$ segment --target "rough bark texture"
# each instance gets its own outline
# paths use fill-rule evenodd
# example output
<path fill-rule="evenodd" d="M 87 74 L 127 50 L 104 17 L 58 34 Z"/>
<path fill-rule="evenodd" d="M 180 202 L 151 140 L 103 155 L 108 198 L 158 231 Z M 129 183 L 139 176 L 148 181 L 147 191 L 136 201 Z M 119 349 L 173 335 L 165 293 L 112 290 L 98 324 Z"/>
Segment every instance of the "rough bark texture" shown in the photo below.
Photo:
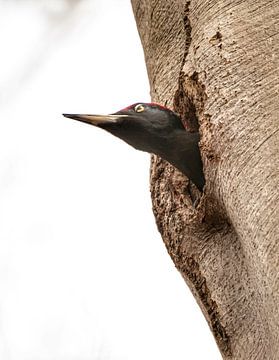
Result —
<path fill-rule="evenodd" d="M 279 201 L 278 197 L 279 179 L 279 130 L 279 1 L 273 0 L 244 1 L 214 0 L 171 1 L 167 0 L 131 0 L 144 50 L 150 82 L 152 100 L 169 106 L 181 115 L 186 127 L 193 130 L 199 128 L 201 135 L 201 149 L 206 179 L 206 189 L 197 206 L 193 205 L 187 189 L 188 180 L 170 165 L 157 157 L 152 156 L 151 175 L 151 190 L 155 217 L 165 245 L 176 266 L 191 289 L 209 324 L 224 359 L 279 360 L 279 228 Z"/>

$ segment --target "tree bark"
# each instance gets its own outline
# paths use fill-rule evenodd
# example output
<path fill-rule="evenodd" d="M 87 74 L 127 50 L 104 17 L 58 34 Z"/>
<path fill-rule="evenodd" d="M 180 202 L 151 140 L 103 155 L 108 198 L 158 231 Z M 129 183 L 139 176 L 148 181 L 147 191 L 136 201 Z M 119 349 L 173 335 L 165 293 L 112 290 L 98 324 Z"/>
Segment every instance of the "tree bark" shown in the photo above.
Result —
<path fill-rule="evenodd" d="M 192 130 L 199 129 L 201 136 L 200 145 L 206 179 L 206 189 L 194 207 L 188 191 L 188 181 L 182 174 L 160 158 L 152 155 L 151 174 L 151 190 L 154 212 L 159 230 L 167 249 L 175 264 L 190 288 L 206 318 L 224 359 L 279 360 L 279 354 L 279 228 L 279 201 L 278 197 L 279 179 L 279 17 L 279 1 L 273 0 L 220 1 L 214 0 L 169 1 L 165 0 L 131 0 L 144 51 L 151 90 L 152 100 L 167 105 L 181 115 L 185 126 Z"/>

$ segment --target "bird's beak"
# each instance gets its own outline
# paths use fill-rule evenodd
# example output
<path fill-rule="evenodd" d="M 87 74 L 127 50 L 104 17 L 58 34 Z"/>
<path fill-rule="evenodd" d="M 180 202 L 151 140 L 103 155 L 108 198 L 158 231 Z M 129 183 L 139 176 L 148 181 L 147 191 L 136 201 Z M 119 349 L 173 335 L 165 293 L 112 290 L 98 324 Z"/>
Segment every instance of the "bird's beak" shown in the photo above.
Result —
<path fill-rule="evenodd" d="M 129 116 L 127 115 L 119 114 L 103 115 L 99 115 L 79 114 L 63 114 L 63 116 L 83 122 L 96 126 L 98 126 L 102 124 L 110 124 L 119 122 L 119 120 L 123 118 Z"/>

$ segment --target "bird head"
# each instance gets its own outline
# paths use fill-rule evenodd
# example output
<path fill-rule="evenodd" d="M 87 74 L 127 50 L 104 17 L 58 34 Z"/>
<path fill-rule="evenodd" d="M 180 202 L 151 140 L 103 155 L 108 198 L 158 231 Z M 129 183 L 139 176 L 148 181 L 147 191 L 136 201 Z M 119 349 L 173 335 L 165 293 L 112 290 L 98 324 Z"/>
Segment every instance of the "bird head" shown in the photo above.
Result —
<path fill-rule="evenodd" d="M 198 133 L 190 133 L 185 129 L 179 116 L 166 107 L 153 103 L 136 103 L 112 114 L 106 115 L 70 114 L 62 114 L 66 117 L 90 124 L 103 129 L 107 131 L 121 139 L 138 150 L 158 155 L 173 165 L 191 179 L 201 192 L 205 183 L 200 152 L 198 144 L 200 138 Z"/>
<path fill-rule="evenodd" d="M 136 103 L 112 114 L 106 115 L 69 114 L 62 114 L 66 117 L 90 124 L 103 129 L 123 140 L 130 145 L 139 150 L 160 155 L 166 150 L 169 141 L 173 133 L 179 129 L 185 131 L 182 123 L 179 117 L 173 112 L 167 108 L 154 103 Z"/>

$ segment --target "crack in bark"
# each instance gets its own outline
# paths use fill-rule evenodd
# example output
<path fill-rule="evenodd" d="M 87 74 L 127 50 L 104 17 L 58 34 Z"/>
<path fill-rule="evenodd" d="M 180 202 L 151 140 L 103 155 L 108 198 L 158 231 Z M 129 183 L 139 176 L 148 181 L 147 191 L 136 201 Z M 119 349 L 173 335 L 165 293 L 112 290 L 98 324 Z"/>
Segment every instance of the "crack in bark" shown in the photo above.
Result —
<path fill-rule="evenodd" d="M 174 110 L 179 114 L 186 129 L 192 132 L 197 132 L 199 128 L 199 124 L 198 120 L 197 111 L 193 96 L 188 92 L 190 91 L 185 91 L 185 84 L 186 76 L 182 70 L 179 77 L 178 89 L 175 94 L 173 102 Z M 192 80 L 191 78 L 188 79 Z"/>
<path fill-rule="evenodd" d="M 183 70 L 187 57 L 191 43 L 192 39 L 191 35 L 192 29 L 189 17 L 189 11 L 190 1 L 186 1 L 185 5 L 183 17 L 183 21 L 185 33 L 185 46 L 181 64 L 178 81 L 178 88 L 174 96 L 173 106 L 175 111 L 179 113 L 181 117 L 183 123 L 186 129 L 193 132 L 198 131 L 199 125 L 195 105 L 189 95 L 185 92 L 184 88 L 185 76 Z"/>
<path fill-rule="evenodd" d="M 188 54 L 189 48 L 191 44 L 192 39 L 191 35 L 192 29 L 191 24 L 189 19 L 189 15 L 190 9 L 189 11 L 190 1 L 186 1 L 185 6 L 183 18 L 183 21 L 185 33 L 185 47 L 180 71 L 180 75 L 182 74 L 184 65 Z"/>
<path fill-rule="evenodd" d="M 187 96 L 183 88 L 184 80 L 185 76 L 184 75 L 183 68 L 188 54 L 192 39 L 191 36 L 192 29 L 191 24 L 189 18 L 189 11 L 190 1 L 186 1 L 185 5 L 183 17 L 183 21 L 185 34 L 184 33 L 185 39 L 184 51 L 180 68 L 179 76 L 178 81 L 178 87 L 176 92 L 174 96 L 173 105 L 175 111 L 180 114 L 183 123 L 186 129 L 190 131 L 198 131 L 198 123 L 196 115 L 196 110 L 194 105 Z"/>

